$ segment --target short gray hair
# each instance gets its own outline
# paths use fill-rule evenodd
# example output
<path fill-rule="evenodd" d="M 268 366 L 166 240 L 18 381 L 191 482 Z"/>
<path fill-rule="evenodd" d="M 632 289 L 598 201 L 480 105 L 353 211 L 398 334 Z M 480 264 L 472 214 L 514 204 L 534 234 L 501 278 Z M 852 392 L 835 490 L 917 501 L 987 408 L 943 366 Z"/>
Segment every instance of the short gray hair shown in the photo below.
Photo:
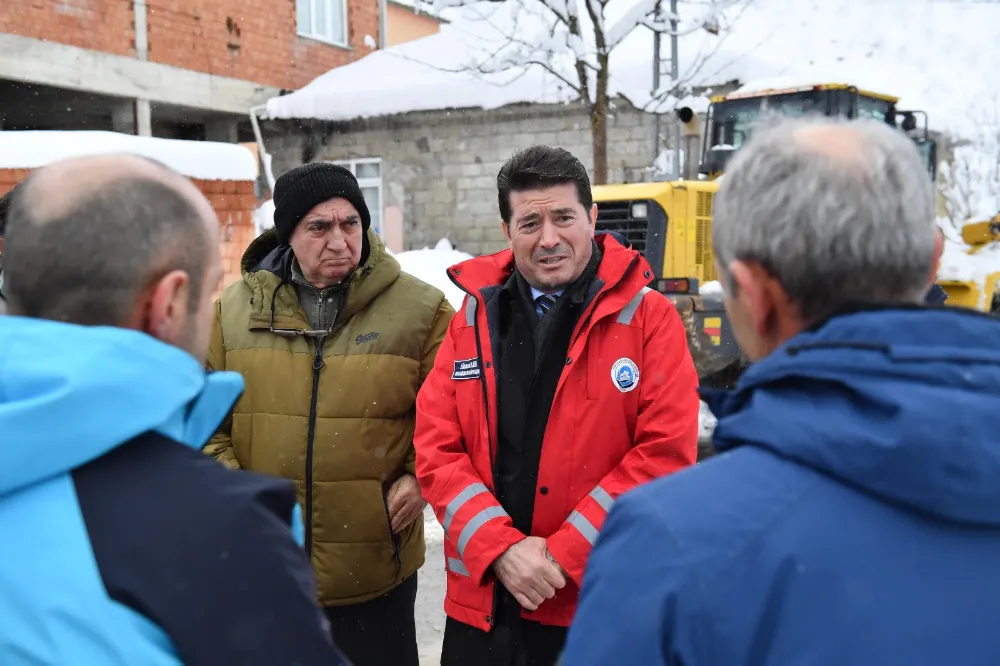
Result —
<path fill-rule="evenodd" d="M 167 182 L 139 175 L 122 178 L 80 196 L 60 218 L 42 219 L 31 204 L 38 193 L 33 172 L 12 198 L 5 248 L 5 286 L 10 312 L 30 317 L 88 325 L 123 326 L 140 292 L 153 280 L 176 268 L 188 272 L 190 283 L 189 309 L 193 312 L 199 307 L 210 251 L 208 234 L 200 212 L 189 197 Z"/>
<path fill-rule="evenodd" d="M 876 120 L 808 119 L 781 119 L 759 128 L 731 160 L 714 201 L 713 244 L 718 263 L 725 274 L 732 260 L 755 261 L 776 278 L 807 321 L 817 321 L 849 303 L 922 301 L 933 266 L 936 235 L 934 186 L 913 141 L 900 131 Z M 825 127 L 845 127 L 857 137 L 856 146 L 830 151 L 803 144 L 799 130 Z M 732 292 L 731 276 L 721 276 L 728 291 Z"/>

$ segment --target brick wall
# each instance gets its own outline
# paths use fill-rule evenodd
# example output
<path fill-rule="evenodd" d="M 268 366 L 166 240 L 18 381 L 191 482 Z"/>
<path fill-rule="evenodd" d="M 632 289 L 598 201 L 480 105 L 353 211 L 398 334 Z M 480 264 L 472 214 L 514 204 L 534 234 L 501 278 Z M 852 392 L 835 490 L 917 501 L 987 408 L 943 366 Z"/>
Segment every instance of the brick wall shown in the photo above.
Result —
<path fill-rule="evenodd" d="M 295 0 L 147 0 L 148 56 L 150 60 L 183 68 L 290 89 L 301 87 L 322 73 L 372 52 L 364 42 L 367 34 L 378 43 L 379 0 L 348 0 L 348 49 L 297 36 Z M 1 0 L 0 5 L 0 31 L 44 39 L 119 55 L 134 56 L 133 0 Z"/>
<path fill-rule="evenodd" d="M 265 121 L 262 127 L 266 146 L 272 155 L 275 176 L 302 163 L 304 155 L 314 160 L 337 160 L 365 157 L 381 157 L 384 205 L 400 207 L 404 221 L 404 246 L 409 249 L 431 246 L 445 236 L 460 250 L 474 254 L 496 251 L 507 246 L 501 229 L 497 199 L 496 176 L 505 160 L 517 150 L 539 143 L 564 147 L 575 155 L 590 169 L 593 165 L 589 119 L 584 108 L 566 105 L 512 106 L 492 111 L 472 110 L 420 112 L 348 123 L 317 123 L 304 130 L 290 121 Z M 609 181 L 616 182 L 649 180 L 644 170 L 653 163 L 652 116 L 619 102 L 617 112 L 609 119 L 608 138 Z"/>
<path fill-rule="evenodd" d="M 252 181 L 211 181 L 191 179 L 209 200 L 219 219 L 221 240 L 220 250 L 224 273 L 223 284 L 215 295 L 219 295 L 224 287 L 241 278 L 240 263 L 243 253 L 256 236 L 253 215 L 255 207 L 254 185 Z"/>
<path fill-rule="evenodd" d="M 195 184 L 209 200 L 219 219 L 221 236 L 220 251 L 225 274 L 223 282 L 223 287 L 241 278 L 239 264 L 243 253 L 255 236 L 253 213 L 255 206 L 254 186 L 252 181 L 215 181 L 192 179 Z M 0 194 L 5 193 L 27 177 L 29 169 L 0 169 Z M 222 287 L 215 294 L 221 294 Z"/>
<path fill-rule="evenodd" d="M 134 55 L 133 9 L 131 0 L 0 0 L 0 31 L 57 42 L 118 55 Z"/>

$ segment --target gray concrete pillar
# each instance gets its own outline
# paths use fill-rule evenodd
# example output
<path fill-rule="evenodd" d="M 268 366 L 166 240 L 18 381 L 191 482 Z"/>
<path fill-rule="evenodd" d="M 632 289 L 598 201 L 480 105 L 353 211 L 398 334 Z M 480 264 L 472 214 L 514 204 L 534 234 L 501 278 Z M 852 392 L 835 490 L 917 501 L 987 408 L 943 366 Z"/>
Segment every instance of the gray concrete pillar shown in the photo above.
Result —
<path fill-rule="evenodd" d="M 151 108 L 148 100 L 135 99 L 120 102 L 112 108 L 112 131 L 128 134 L 143 136 L 152 136 L 151 125 Z"/>
<path fill-rule="evenodd" d="M 112 127 L 113 131 L 127 134 L 135 134 L 135 107 L 133 101 L 129 100 L 115 105 L 112 109 Z"/>
<path fill-rule="evenodd" d="M 152 136 L 151 108 L 149 100 L 141 99 L 135 101 L 137 132 L 138 136 Z"/>

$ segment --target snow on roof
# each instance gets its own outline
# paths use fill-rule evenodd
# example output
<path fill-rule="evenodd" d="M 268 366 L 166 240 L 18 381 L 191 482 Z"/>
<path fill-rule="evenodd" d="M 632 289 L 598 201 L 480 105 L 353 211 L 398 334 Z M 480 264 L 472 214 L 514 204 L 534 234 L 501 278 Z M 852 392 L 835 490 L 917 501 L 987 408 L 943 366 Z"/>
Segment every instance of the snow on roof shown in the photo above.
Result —
<path fill-rule="evenodd" d="M 0 131 L 0 168 L 17 169 L 33 169 L 71 157 L 113 153 L 131 153 L 154 159 L 190 178 L 209 180 L 255 180 L 257 176 L 257 163 L 251 151 L 237 144 L 144 137 L 105 131 Z"/>
<path fill-rule="evenodd" d="M 424 15 L 439 20 L 443 20 L 442 18 L 434 8 L 432 3 L 419 0 L 388 0 L 393 4 L 401 6 L 411 10 L 415 13 Z"/>
<path fill-rule="evenodd" d="M 928 111 L 932 129 L 950 129 L 967 126 L 976 103 L 996 95 L 992 83 L 1000 66 L 1000 49 L 984 47 L 995 43 L 995 26 L 1000 24 L 1000 5 L 966 0 L 756 0 L 729 17 L 736 22 L 732 30 L 719 36 L 696 30 L 680 37 L 681 75 L 693 85 L 712 86 L 732 81 L 751 82 L 762 78 L 787 82 L 844 82 L 900 97 L 902 106 Z M 520 2 L 501 3 L 487 20 L 469 18 L 482 15 L 482 9 L 447 10 L 450 21 L 437 34 L 371 54 L 349 65 L 329 71 L 297 92 L 267 101 L 267 116 L 274 118 L 305 117 L 332 120 L 346 120 L 414 111 L 453 108 L 497 108 L 508 104 L 529 102 L 552 103 L 573 100 L 574 94 L 557 76 L 536 65 L 524 71 L 482 75 L 451 71 L 483 58 L 503 42 L 505 21 L 522 20 L 503 5 L 518 6 Z M 622 94 L 640 107 L 651 103 L 652 32 L 640 27 L 622 41 L 610 56 L 611 94 Z M 553 68 L 572 77 L 571 58 L 554 59 Z M 621 0 L 607 4 L 621 12 L 645 0 Z M 696 75 L 688 71 L 692 61 L 705 56 L 705 62 Z"/>
<path fill-rule="evenodd" d="M 420 279 L 436 287 L 442 291 L 454 309 L 459 311 L 463 302 L 465 293 L 452 282 L 447 274 L 447 269 L 454 265 L 471 258 L 472 255 L 454 249 L 450 242 L 447 238 L 442 238 L 433 249 L 426 247 L 420 250 L 405 251 L 394 255 L 399 262 L 403 271 Z"/>

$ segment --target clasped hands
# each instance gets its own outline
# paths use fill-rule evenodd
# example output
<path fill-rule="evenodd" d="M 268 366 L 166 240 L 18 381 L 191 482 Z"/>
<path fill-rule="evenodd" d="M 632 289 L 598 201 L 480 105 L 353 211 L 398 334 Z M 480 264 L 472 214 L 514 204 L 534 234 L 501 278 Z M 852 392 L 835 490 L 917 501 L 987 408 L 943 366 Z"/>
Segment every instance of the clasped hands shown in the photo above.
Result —
<path fill-rule="evenodd" d="M 566 573 L 548 552 L 546 540 L 541 537 L 529 536 L 509 548 L 494 561 L 493 569 L 497 577 L 523 608 L 533 612 L 547 599 L 553 598 L 557 590 L 566 587 Z"/>

